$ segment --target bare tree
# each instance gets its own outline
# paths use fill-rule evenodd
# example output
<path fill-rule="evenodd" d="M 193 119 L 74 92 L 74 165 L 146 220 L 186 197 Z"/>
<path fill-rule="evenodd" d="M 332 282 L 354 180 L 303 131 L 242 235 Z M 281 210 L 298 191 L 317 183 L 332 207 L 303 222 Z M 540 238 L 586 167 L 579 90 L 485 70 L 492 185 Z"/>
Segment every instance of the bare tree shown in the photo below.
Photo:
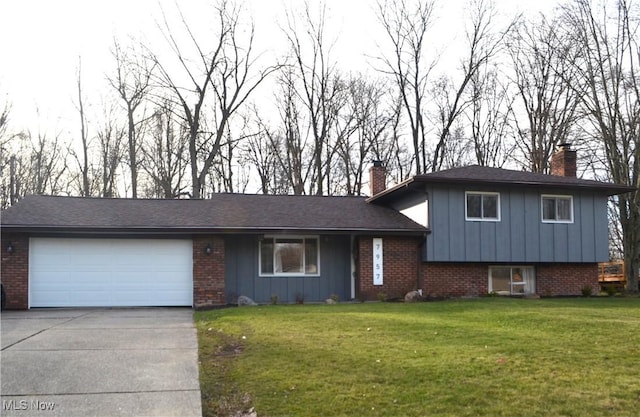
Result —
<path fill-rule="evenodd" d="M 363 191 L 364 176 L 366 165 L 375 159 L 381 158 L 388 170 L 392 169 L 390 150 L 394 149 L 395 144 L 389 143 L 388 139 L 392 137 L 392 127 L 398 115 L 394 110 L 394 106 L 386 103 L 391 99 L 387 83 L 380 80 L 368 81 L 365 75 L 356 75 L 351 77 L 349 84 L 347 105 L 341 116 L 343 126 L 337 136 L 337 154 L 340 160 L 341 186 L 344 190 L 342 194 L 353 195 L 361 195 Z M 384 152 L 374 156 L 375 150 Z"/>
<path fill-rule="evenodd" d="M 187 154 L 188 136 L 188 128 L 181 124 L 175 119 L 175 114 L 171 102 L 165 101 L 163 105 L 157 107 L 151 118 L 151 127 L 150 137 L 142 148 L 145 157 L 142 163 L 142 168 L 151 179 L 151 184 L 147 185 L 145 196 L 150 197 L 171 199 L 188 195 L 187 187 L 184 180 L 187 176 L 188 162 Z"/>
<path fill-rule="evenodd" d="M 90 179 L 91 175 L 91 168 L 89 158 L 89 140 L 86 113 L 84 105 L 85 99 L 83 95 L 82 88 L 81 59 L 79 61 L 76 76 L 77 96 L 78 102 L 76 103 L 80 122 L 80 135 L 81 155 L 79 155 L 74 150 L 70 153 L 76 160 L 80 174 L 80 181 L 78 189 L 81 196 L 87 197 L 92 195 L 91 183 Z"/>
<path fill-rule="evenodd" d="M 498 31 L 494 29 L 494 22 L 497 10 L 491 0 L 471 0 L 469 24 L 466 28 L 466 46 L 465 55 L 461 62 L 459 81 L 449 76 L 443 76 L 436 80 L 431 91 L 434 97 L 435 109 L 435 126 L 438 137 L 433 153 L 431 164 L 432 171 L 437 171 L 443 168 L 443 164 L 448 159 L 450 164 L 455 160 L 457 164 L 464 163 L 459 158 L 465 145 L 460 125 L 460 117 L 471 103 L 467 91 L 469 84 L 500 50 L 503 39 L 511 25 L 506 30 Z M 452 130 L 456 130 L 456 134 L 452 136 Z"/>
<path fill-rule="evenodd" d="M 4 209 L 15 203 L 16 199 L 15 188 L 15 161 L 14 150 L 11 148 L 10 137 L 8 133 L 9 118 L 11 106 L 8 101 L 5 101 L 0 112 L 0 170 L 1 182 L 0 209 Z"/>
<path fill-rule="evenodd" d="M 305 187 L 312 176 L 315 165 L 313 162 L 315 149 L 309 142 L 303 132 L 301 112 L 295 85 L 294 71 L 292 67 L 286 67 L 278 78 L 279 92 L 275 98 L 279 119 L 279 127 L 272 127 L 256 113 L 259 126 L 264 137 L 268 142 L 263 151 L 271 155 L 274 159 L 274 176 L 271 188 L 277 193 L 292 193 L 296 195 L 305 194 Z"/>
<path fill-rule="evenodd" d="M 151 86 L 151 76 L 153 69 L 153 61 L 145 59 L 144 55 L 131 49 L 123 50 L 119 42 L 115 39 L 112 52 L 116 67 L 113 75 L 107 77 L 109 83 L 116 91 L 123 104 L 126 113 L 127 121 L 128 155 L 128 161 L 130 172 L 131 189 L 133 199 L 138 197 L 138 171 L 139 165 L 138 156 L 140 152 L 139 133 L 140 121 L 136 119 L 136 112 L 143 103 L 149 93 Z"/>
<path fill-rule="evenodd" d="M 489 166 L 502 167 L 507 161 L 513 150 L 514 143 L 508 143 L 508 138 L 512 137 L 512 131 L 509 126 L 513 116 L 513 104 L 515 97 L 509 92 L 509 85 L 500 81 L 500 74 L 495 66 L 485 65 L 483 69 L 479 71 L 471 78 L 468 92 L 470 105 L 465 113 L 470 127 L 472 144 L 476 163 L 482 166 Z"/>
<path fill-rule="evenodd" d="M 522 21 L 514 27 L 510 35 L 508 46 L 514 75 L 513 82 L 517 89 L 520 104 L 516 110 L 526 116 L 524 125 L 517 116 L 513 118 L 518 139 L 517 144 L 524 159 L 522 165 L 533 172 L 548 173 L 550 168 L 550 159 L 556 145 L 571 142 L 578 117 L 577 110 L 581 88 L 578 84 L 573 63 L 577 58 L 578 50 L 569 44 L 560 29 L 562 25 L 558 19 L 548 21 L 546 17 L 541 15 L 540 20 L 534 23 Z"/>
<path fill-rule="evenodd" d="M 123 160 L 123 139 L 125 135 L 125 131 L 120 125 L 112 107 L 106 104 L 105 105 L 102 124 L 97 131 L 97 137 L 99 144 L 101 179 L 101 185 L 100 196 L 108 198 L 117 197 L 117 172 Z"/>
<path fill-rule="evenodd" d="M 29 194 L 48 194 L 55 195 L 67 189 L 66 175 L 68 170 L 67 161 L 67 149 L 62 142 L 60 133 L 55 134 L 51 139 L 47 133 L 40 132 L 34 137 L 30 132 L 14 135 L 14 140 L 19 140 L 19 146 L 13 159 L 14 167 L 15 195 L 17 199 Z"/>
<path fill-rule="evenodd" d="M 383 3 L 378 1 L 378 18 L 392 47 L 392 52 L 389 57 L 384 56 L 380 58 L 382 65 L 381 71 L 393 78 L 400 95 L 404 110 L 408 118 L 413 148 L 413 159 L 416 173 L 424 173 L 427 169 L 426 130 L 424 116 L 426 96 L 429 76 L 438 61 L 435 57 L 428 61 L 424 54 L 427 40 L 425 35 L 432 24 L 434 5 L 434 1 L 418 2 L 416 8 L 412 10 L 405 0 L 387 0 Z"/>
<path fill-rule="evenodd" d="M 264 194 L 286 194 L 288 191 L 288 186 L 283 186 L 280 153 L 282 147 L 279 138 L 275 138 L 271 128 L 266 121 L 261 118 L 259 109 L 255 106 L 251 109 L 255 119 L 253 123 L 257 127 L 258 131 L 244 142 L 241 154 L 241 163 L 251 166 L 257 171 L 258 178 L 260 182 L 260 192 Z"/>
<path fill-rule="evenodd" d="M 313 172 L 311 178 L 310 192 L 321 196 L 330 182 L 330 169 L 335 151 L 330 139 L 330 133 L 336 126 L 338 112 L 345 103 L 345 94 L 346 84 L 336 69 L 336 62 L 331 59 L 332 44 L 328 41 L 325 31 L 326 17 L 326 5 L 321 3 L 318 10 L 318 17 L 314 16 L 307 2 L 301 17 L 302 27 L 298 27 L 298 21 L 292 12 L 288 12 L 288 27 L 284 30 L 289 44 L 293 62 L 287 71 L 287 75 L 305 111 L 308 132 L 313 140 L 312 158 L 313 164 Z M 300 37 L 303 32 L 307 37 Z"/>
<path fill-rule="evenodd" d="M 604 150 L 604 166 L 610 179 L 617 183 L 636 187 L 634 192 L 620 195 L 615 198 L 621 228 L 627 277 L 627 291 L 638 293 L 638 276 L 640 272 L 640 83 L 637 66 L 640 59 L 640 42 L 638 36 L 640 8 L 637 3 L 621 0 L 604 3 L 601 9 L 595 9 L 589 0 L 575 0 L 563 10 L 568 36 L 585 58 L 576 62 L 575 68 L 579 81 L 586 86 L 585 94 L 580 95 L 581 104 L 591 125 L 592 140 L 599 142 Z"/>
<path fill-rule="evenodd" d="M 181 115 L 189 129 L 188 146 L 193 198 L 201 198 L 214 160 L 219 153 L 224 136 L 233 115 L 247 100 L 251 93 L 279 66 L 270 66 L 257 70 L 258 63 L 253 51 L 254 25 L 245 26 L 240 20 L 240 9 L 229 2 L 222 0 L 215 7 L 217 23 L 215 31 L 213 47 L 208 52 L 195 35 L 184 16 L 180 14 L 183 28 L 196 54 L 195 60 L 185 56 L 187 48 L 182 46 L 174 35 L 165 15 L 163 30 L 165 37 L 186 77 L 191 82 L 191 89 L 183 87 L 176 77 L 172 75 L 169 65 L 165 65 L 158 56 L 151 54 L 160 74 L 161 85 L 172 92 L 177 106 L 182 110 Z M 211 128 L 205 129 L 205 108 L 208 108 Z M 206 106 L 210 91 L 212 95 L 210 106 Z"/>

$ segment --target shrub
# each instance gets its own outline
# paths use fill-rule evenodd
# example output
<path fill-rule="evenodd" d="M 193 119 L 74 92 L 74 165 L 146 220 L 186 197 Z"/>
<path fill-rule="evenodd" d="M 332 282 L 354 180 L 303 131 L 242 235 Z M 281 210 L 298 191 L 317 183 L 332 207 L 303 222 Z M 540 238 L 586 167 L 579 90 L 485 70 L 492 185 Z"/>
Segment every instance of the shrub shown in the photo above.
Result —
<path fill-rule="evenodd" d="M 386 293 L 381 291 L 377 293 L 377 300 L 383 302 L 387 300 L 387 295 Z"/>
<path fill-rule="evenodd" d="M 335 302 L 338 303 L 339 301 L 339 296 L 336 294 L 331 294 L 329 298 Z"/>
<path fill-rule="evenodd" d="M 271 295 L 270 300 L 271 304 L 273 305 L 277 305 L 279 300 L 279 298 L 277 294 L 273 294 L 275 295 Z"/>
<path fill-rule="evenodd" d="M 593 293 L 593 287 L 589 285 L 586 285 L 581 288 L 581 293 L 583 297 L 591 297 Z"/>

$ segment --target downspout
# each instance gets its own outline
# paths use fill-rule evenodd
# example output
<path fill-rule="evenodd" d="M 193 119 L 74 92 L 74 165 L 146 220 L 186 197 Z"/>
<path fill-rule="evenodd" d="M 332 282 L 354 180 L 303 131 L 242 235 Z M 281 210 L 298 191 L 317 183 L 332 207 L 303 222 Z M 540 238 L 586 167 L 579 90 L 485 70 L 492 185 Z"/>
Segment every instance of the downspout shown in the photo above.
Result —
<path fill-rule="evenodd" d="M 351 268 L 351 273 L 350 286 L 351 298 L 352 300 L 356 298 L 356 278 L 357 270 L 355 244 L 355 237 L 352 233 L 350 236 L 350 246 L 351 254 L 350 258 Z"/>

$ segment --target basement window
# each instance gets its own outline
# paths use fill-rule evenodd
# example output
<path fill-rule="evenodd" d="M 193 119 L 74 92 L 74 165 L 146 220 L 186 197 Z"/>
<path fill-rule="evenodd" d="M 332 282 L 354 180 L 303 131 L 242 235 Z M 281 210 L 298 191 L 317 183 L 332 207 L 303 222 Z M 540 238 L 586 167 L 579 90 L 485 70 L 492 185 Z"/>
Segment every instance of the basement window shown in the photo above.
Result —
<path fill-rule="evenodd" d="M 266 237 L 261 240 L 259 249 L 260 265 L 260 276 L 319 276 L 319 240 L 317 236 L 280 236 L 278 237 Z"/>
<path fill-rule="evenodd" d="M 500 295 L 527 295 L 535 293 L 535 269 L 531 266 L 491 266 L 489 269 L 489 293 L 494 293 Z"/>

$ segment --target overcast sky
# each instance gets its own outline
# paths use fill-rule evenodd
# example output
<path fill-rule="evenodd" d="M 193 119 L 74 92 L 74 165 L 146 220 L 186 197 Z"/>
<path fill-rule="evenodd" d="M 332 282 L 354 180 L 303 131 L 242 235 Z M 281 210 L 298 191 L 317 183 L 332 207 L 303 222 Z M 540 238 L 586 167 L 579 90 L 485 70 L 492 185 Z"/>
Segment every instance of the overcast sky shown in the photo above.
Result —
<path fill-rule="evenodd" d="M 0 67 L 0 108 L 6 99 L 12 104 L 10 130 L 17 130 L 45 126 L 50 130 L 66 130 L 75 123 L 78 116 L 74 108 L 76 94 L 75 80 L 79 57 L 82 57 L 82 69 L 85 94 L 92 105 L 99 105 L 105 86 L 105 74 L 114 67 L 110 51 L 114 37 L 121 39 L 123 44 L 130 35 L 158 48 L 164 47 L 164 41 L 160 38 L 157 23 L 160 19 L 160 6 L 169 12 L 175 10 L 176 0 L 3 0 L 0 9 L 1 62 Z M 370 71 L 366 55 L 377 53 L 376 44 L 385 41 L 379 38 L 380 29 L 376 21 L 373 0 L 326 0 L 329 22 L 327 36 L 337 39 L 334 55 L 343 70 Z M 280 25 L 284 25 L 284 4 L 303 5 L 302 0 L 246 0 L 245 6 L 254 18 L 259 48 L 283 49 Z M 465 0 L 441 0 L 436 9 L 438 20 L 431 34 L 437 33 L 444 48 L 450 40 L 452 45 L 463 35 L 462 18 Z M 505 19 L 520 12 L 530 15 L 551 9 L 556 0 L 496 0 Z M 210 0 L 177 1 L 189 21 L 196 20 L 203 26 L 212 18 L 208 13 Z M 319 3 L 309 0 L 312 5 Z"/>

